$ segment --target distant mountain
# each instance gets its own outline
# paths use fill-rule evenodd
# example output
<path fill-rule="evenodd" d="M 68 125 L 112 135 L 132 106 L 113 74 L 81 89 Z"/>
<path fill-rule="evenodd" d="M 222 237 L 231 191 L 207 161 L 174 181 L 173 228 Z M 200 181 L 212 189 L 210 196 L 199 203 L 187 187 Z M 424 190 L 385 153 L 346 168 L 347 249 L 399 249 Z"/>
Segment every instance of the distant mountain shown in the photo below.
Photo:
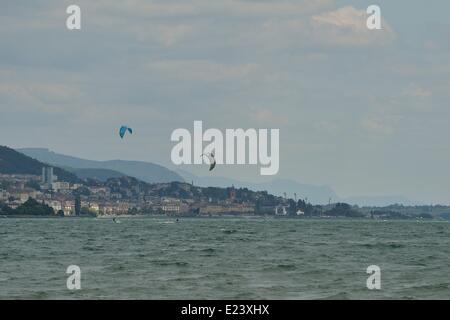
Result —
<path fill-rule="evenodd" d="M 332 203 L 343 202 L 360 206 L 374 206 L 381 207 L 395 204 L 412 205 L 420 205 L 421 203 L 411 201 L 403 196 L 380 196 L 356 197 L 342 198 L 337 195 L 331 187 L 327 186 L 320 186 L 304 184 L 288 179 L 277 179 L 263 183 L 251 183 L 223 177 L 209 176 L 197 176 L 187 171 L 179 169 L 175 171 L 182 176 L 188 182 L 194 182 L 194 184 L 203 187 L 209 186 L 222 187 L 227 187 L 233 185 L 236 187 L 248 188 L 257 191 L 267 191 L 273 195 L 282 196 L 285 191 L 289 198 L 294 198 L 294 193 L 296 193 L 298 199 L 303 199 L 308 198 L 308 202 L 315 204 L 327 204 L 331 198 Z"/>
<path fill-rule="evenodd" d="M 47 164 L 34 159 L 26 155 L 5 146 L 0 146 L 0 173 L 5 174 L 21 174 L 42 175 L 42 167 L 47 166 Z M 54 173 L 60 181 L 65 181 L 74 183 L 79 181 L 78 177 L 72 173 L 57 167 L 54 167 Z"/>
<path fill-rule="evenodd" d="M 17 151 L 42 162 L 65 169 L 55 169 L 55 174 L 62 178 L 66 177 L 65 180 L 77 178 L 94 178 L 104 182 L 110 178 L 118 178 L 124 176 L 130 176 L 149 183 L 184 182 L 194 182 L 195 186 L 206 187 L 228 187 L 232 185 L 238 188 L 246 188 L 256 191 L 265 191 L 281 197 L 285 192 L 289 198 L 294 198 L 296 192 L 298 199 L 308 198 L 308 202 L 315 204 L 327 204 L 330 198 L 332 202 L 344 202 L 361 206 L 384 206 L 393 204 L 414 205 L 418 204 L 402 196 L 366 197 L 358 197 L 340 198 L 331 187 L 304 184 L 288 179 L 275 179 L 271 181 L 262 183 L 252 183 L 224 177 L 210 176 L 197 176 L 184 170 L 170 170 L 162 166 L 147 162 L 115 160 L 107 161 L 93 161 L 60 154 L 41 148 L 24 148 Z M 0 152 L 0 174 L 7 169 L 6 165 L 2 167 L 2 158 Z M 36 164 L 32 171 L 36 174 Z M 40 163 L 39 168 L 39 174 L 42 167 Z M 13 160 L 9 165 L 15 165 Z"/>
<path fill-rule="evenodd" d="M 351 197 L 342 199 L 342 201 L 351 204 L 355 204 L 359 206 L 376 207 L 383 207 L 396 204 L 401 204 L 406 206 L 410 206 L 421 205 L 421 203 L 412 201 L 407 198 L 403 196 L 360 196 L 356 197 Z"/>
<path fill-rule="evenodd" d="M 87 175 L 92 173 L 99 174 L 100 172 L 93 172 L 92 169 L 105 169 L 115 171 L 114 173 L 105 171 L 101 172 L 101 177 L 108 179 L 108 174 L 112 174 L 109 178 L 117 177 L 117 173 L 128 176 L 134 177 L 143 181 L 150 183 L 168 182 L 177 181 L 183 182 L 184 180 L 180 175 L 162 166 L 151 163 L 139 161 L 125 161 L 121 160 L 101 161 L 88 160 L 56 153 L 44 148 L 25 148 L 16 150 L 38 160 L 44 162 L 52 164 L 56 166 L 64 167 L 68 167 L 76 169 L 89 169 L 88 171 L 80 172 L 81 176 L 87 177 Z"/>
<path fill-rule="evenodd" d="M 330 198 L 331 198 L 334 203 L 340 199 L 333 190 L 333 189 L 327 186 L 318 186 L 299 183 L 293 180 L 285 179 L 275 179 L 271 181 L 263 183 L 251 183 L 223 177 L 209 176 L 197 176 L 184 170 L 175 170 L 188 182 L 193 182 L 195 185 L 203 187 L 211 186 L 216 187 L 228 187 L 232 185 L 238 188 L 247 188 L 256 191 L 266 191 L 275 195 L 282 196 L 285 192 L 289 198 L 294 198 L 294 193 L 297 194 L 298 199 L 303 199 L 308 198 L 308 202 L 315 204 L 327 204 Z"/>
<path fill-rule="evenodd" d="M 82 169 L 78 169 L 68 168 L 67 170 L 75 174 L 81 179 L 89 179 L 87 178 L 98 180 L 102 182 L 106 182 L 109 179 L 114 178 L 118 178 L 126 176 L 125 174 L 113 170 L 107 169 L 94 169 L 90 168 Z"/>

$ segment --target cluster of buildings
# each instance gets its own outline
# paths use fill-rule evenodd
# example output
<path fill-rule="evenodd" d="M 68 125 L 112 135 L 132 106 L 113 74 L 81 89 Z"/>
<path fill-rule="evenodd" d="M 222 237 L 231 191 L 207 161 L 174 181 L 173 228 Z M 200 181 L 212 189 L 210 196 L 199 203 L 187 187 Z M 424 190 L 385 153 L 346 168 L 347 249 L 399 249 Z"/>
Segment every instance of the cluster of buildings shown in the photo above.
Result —
<path fill-rule="evenodd" d="M 67 182 L 57 181 L 57 177 L 53 173 L 53 168 L 45 166 L 42 170 L 42 176 L 19 174 L 0 174 L 0 201 L 6 204 L 10 207 L 14 209 L 26 202 L 30 197 L 38 201 L 46 204 L 53 208 L 55 212 L 64 211 L 67 215 L 71 214 L 74 210 L 73 192 L 83 185 L 79 184 L 71 184 Z"/>
<path fill-rule="evenodd" d="M 42 167 L 42 176 L 28 175 L 0 175 L 0 201 L 6 204 L 12 208 L 16 208 L 31 198 L 52 207 L 56 213 L 72 216 L 77 214 L 76 202 L 86 212 L 98 215 L 143 214 L 191 215 L 255 214 L 255 206 L 253 202 L 235 202 L 236 192 L 232 188 L 227 200 L 219 200 L 210 198 L 182 199 L 175 197 L 160 196 L 139 191 L 132 188 L 117 190 L 113 187 L 102 185 L 91 186 L 80 184 L 58 181 L 58 177 L 55 175 L 52 167 Z"/>

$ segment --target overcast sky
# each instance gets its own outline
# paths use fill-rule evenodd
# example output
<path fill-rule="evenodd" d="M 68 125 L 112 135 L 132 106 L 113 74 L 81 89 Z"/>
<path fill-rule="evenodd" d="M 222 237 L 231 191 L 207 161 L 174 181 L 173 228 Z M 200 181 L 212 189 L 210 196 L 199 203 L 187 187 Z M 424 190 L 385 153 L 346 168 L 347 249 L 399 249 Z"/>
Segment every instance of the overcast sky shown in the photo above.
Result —
<path fill-rule="evenodd" d="M 280 178 L 289 178 L 305 183 L 329 185 L 342 197 L 354 196 L 403 195 L 413 200 L 431 203 L 450 203 L 450 2 L 446 0 L 422 1 L 403 0 L 391 1 L 285 0 L 278 1 L 238 0 L 84 1 L 8 1 L 1 0 L 0 16 L 0 144 L 15 147 L 45 147 L 58 152 L 97 160 L 120 159 L 144 160 L 170 166 L 171 134 L 176 127 L 192 129 L 194 120 L 203 120 L 205 128 L 280 128 Z M 253 166 L 219 166 L 214 174 L 252 181 L 261 181 L 258 168 Z M 366 27 L 366 8 L 371 4 L 378 4 L 382 9 L 383 31 L 369 31 Z M 82 28 L 79 32 L 66 30 L 66 7 L 71 4 L 80 5 L 82 12 Z M 118 139 L 117 130 L 122 123 L 133 127 L 135 135 L 123 141 Z M 185 168 L 201 174 L 205 168 Z"/>

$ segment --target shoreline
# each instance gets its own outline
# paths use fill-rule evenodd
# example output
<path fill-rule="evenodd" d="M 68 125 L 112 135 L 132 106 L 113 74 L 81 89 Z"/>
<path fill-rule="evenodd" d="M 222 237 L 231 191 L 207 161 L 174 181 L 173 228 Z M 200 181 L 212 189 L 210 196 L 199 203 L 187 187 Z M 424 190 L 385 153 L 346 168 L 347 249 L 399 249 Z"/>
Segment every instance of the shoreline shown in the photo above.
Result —
<path fill-rule="evenodd" d="M 368 221 L 389 222 L 400 221 L 423 222 L 448 222 L 450 220 L 440 219 L 373 219 L 365 217 L 360 218 L 350 217 L 309 217 L 287 216 L 259 215 L 227 215 L 199 216 L 163 215 L 151 214 L 145 215 L 142 215 L 94 216 L 52 216 L 54 215 L 47 216 L 25 215 L 0 215 L 0 219 L 85 219 L 106 220 L 116 218 L 122 219 L 145 218 L 191 219 L 231 219 L 235 218 L 250 219 L 270 219 L 277 220 L 281 219 L 292 220 L 309 220 L 350 221 L 354 220 L 361 221 Z"/>

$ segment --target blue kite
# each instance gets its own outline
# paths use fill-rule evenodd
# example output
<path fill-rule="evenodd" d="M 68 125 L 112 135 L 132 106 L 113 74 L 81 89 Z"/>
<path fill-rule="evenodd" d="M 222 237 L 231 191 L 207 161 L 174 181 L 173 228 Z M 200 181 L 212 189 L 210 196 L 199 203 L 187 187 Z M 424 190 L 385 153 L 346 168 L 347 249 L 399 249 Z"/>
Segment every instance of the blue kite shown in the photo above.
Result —
<path fill-rule="evenodd" d="M 127 131 L 131 134 L 133 133 L 133 132 L 132 128 L 126 127 L 128 126 L 121 126 L 119 132 L 120 137 L 123 139 Z"/>

